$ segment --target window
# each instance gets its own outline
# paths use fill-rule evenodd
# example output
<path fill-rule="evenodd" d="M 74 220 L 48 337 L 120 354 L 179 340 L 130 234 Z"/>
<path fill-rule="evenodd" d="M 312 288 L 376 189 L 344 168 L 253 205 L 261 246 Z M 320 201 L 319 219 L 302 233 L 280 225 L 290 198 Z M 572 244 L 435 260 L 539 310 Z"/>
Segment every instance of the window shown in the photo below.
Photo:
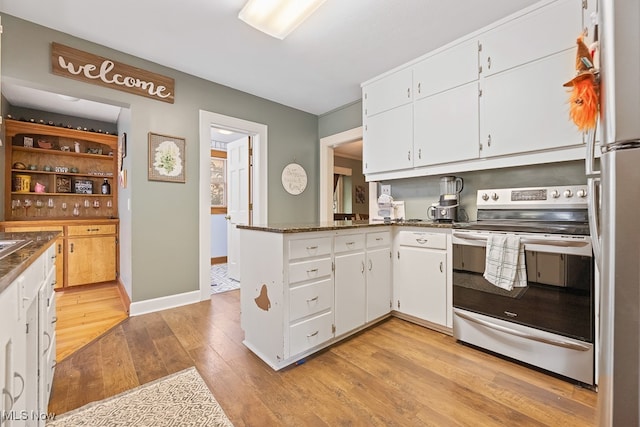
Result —
<path fill-rule="evenodd" d="M 227 155 L 226 151 L 211 150 L 210 167 L 211 177 L 210 188 L 211 214 L 227 214 L 226 175 L 226 159 Z"/>

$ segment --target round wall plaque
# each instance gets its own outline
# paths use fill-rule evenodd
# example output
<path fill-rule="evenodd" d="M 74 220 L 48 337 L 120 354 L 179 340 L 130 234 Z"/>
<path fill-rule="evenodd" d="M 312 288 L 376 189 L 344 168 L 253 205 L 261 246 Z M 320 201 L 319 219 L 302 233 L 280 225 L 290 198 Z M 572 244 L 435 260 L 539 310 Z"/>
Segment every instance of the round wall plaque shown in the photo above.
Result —
<path fill-rule="evenodd" d="M 306 172 L 302 166 L 296 163 L 291 163 L 286 165 L 282 173 L 282 185 L 287 192 L 293 195 L 299 195 L 304 191 L 307 185 L 307 176 Z"/>

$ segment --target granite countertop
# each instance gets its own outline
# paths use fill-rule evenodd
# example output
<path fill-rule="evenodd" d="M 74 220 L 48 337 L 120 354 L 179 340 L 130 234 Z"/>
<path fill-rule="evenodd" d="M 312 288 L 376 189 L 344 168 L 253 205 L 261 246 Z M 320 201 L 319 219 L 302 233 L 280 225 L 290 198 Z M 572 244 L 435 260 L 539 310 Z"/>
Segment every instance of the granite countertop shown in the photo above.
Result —
<path fill-rule="evenodd" d="M 388 226 L 390 225 L 397 226 L 404 226 L 434 228 L 452 228 L 452 223 L 440 223 L 428 220 L 424 221 L 394 221 L 388 224 L 381 221 L 370 221 L 366 220 L 358 221 L 348 221 L 335 221 L 323 223 L 311 223 L 303 224 L 289 223 L 261 225 L 237 225 L 237 229 L 242 229 L 280 233 L 295 233 L 338 230 L 358 228 Z"/>
<path fill-rule="evenodd" d="M 55 231 L 47 231 L 45 232 L 22 232 L 0 233 L 0 240 L 32 240 L 29 244 L 0 260 L 0 293 L 6 288 L 26 270 L 38 257 L 44 253 L 60 234 L 60 232 Z"/>

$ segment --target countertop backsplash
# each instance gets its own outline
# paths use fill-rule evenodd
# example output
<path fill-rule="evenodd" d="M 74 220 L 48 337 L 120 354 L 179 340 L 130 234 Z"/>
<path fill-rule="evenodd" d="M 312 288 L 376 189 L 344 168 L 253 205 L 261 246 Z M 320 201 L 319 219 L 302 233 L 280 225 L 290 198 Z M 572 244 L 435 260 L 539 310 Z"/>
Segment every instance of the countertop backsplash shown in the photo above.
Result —
<path fill-rule="evenodd" d="M 583 161 L 571 161 L 536 165 L 446 174 L 386 181 L 380 183 L 391 185 L 391 193 L 394 200 L 405 201 L 405 218 L 415 218 L 426 219 L 427 209 L 432 203 L 438 202 L 439 196 L 439 181 L 441 176 L 450 175 L 461 177 L 464 181 L 464 187 L 461 193 L 461 208 L 465 210 L 470 221 L 476 220 L 476 199 L 477 191 L 481 189 L 527 187 L 561 185 L 586 185 L 586 178 Z"/>

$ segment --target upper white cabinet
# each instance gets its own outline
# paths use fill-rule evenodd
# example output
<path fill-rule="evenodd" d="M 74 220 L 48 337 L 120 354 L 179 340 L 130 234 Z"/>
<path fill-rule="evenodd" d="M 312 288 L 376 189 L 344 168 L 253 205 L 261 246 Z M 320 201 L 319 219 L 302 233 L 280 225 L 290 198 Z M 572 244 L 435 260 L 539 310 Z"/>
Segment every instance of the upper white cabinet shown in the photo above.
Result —
<path fill-rule="evenodd" d="M 377 114 L 400 106 L 409 103 L 413 100 L 411 88 L 413 83 L 411 67 L 394 73 L 384 78 L 382 78 L 366 86 L 363 90 L 363 108 L 365 117 L 373 116 Z"/>
<path fill-rule="evenodd" d="M 425 58 L 416 64 L 413 71 L 415 96 L 416 100 L 439 93 L 464 84 L 478 80 L 478 42 L 474 39 L 459 44 Z"/>
<path fill-rule="evenodd" d="M 364 172 L 370 180 L 392 179 L 444 173 L 584 158 L 583 137 L 569 119 L 567 88 L 561 86 L 575 74 L 575 42 L 582 29 L 586 14 L 581 0 L 545 0 L 537 4 L 409 63 L 398 71 L 363 84 Z M 375 104 L 370 98 L 374 88 L 382 94 L 392 93 L 387 88 L 396 86 L 393 97 L 379 95 Z M 406 81 L 411 75 L 413 83 L 412 90 L 405 90 Z"/>
<path fill-rule="evenodd" d="M 365 142 L 363 146 L 363 170 L 365 174 L 413 168 L 413 104 L 406 104 L 365 119 L 364 123 L 363 138 Z"/>
<path fill-rule="evenodd" d="M 567 49 L 575 48 L 576 37 L 582 32 L 582 2 L 578 0 L 561 0 L 531 11 L 494 28 L 480 35 L 480 63 L 483 76 L 489 76 L 525 64 Z M 560 87 L 575 74 L 575 68 L 570 75 L 557 75 Z M 571 66 L 575 63 L 575 49 L 574 50 L 574 60 L 569 62 Z"/>

